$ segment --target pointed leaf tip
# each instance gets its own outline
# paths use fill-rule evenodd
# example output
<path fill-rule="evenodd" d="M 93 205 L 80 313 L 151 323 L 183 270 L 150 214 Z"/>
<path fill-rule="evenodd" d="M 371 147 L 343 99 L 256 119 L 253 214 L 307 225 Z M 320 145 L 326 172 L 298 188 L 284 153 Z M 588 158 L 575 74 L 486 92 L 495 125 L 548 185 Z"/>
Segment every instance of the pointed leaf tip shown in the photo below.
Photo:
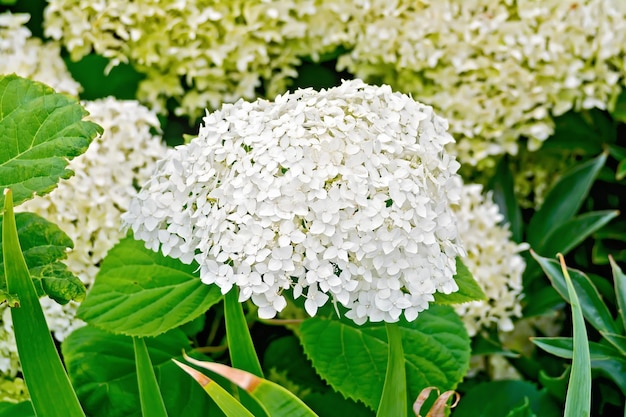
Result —
<path fill-rule="evenodd" d="M 252 392 L 260 384 L 261 379 L 252 373 L 215 362 L 199 361 L 189 356 L 183 352 L 184 359 L 195 365 L 211 371 L 229 380 L 248 392 Z"/>
<path fill-rule="evenodd" d="M 212 380 L 203 374 L 191 367 L 176 360 L 175 358 L 171 360 L 182 369 L 196 380 L 203 388 L 210 384 Z"/>

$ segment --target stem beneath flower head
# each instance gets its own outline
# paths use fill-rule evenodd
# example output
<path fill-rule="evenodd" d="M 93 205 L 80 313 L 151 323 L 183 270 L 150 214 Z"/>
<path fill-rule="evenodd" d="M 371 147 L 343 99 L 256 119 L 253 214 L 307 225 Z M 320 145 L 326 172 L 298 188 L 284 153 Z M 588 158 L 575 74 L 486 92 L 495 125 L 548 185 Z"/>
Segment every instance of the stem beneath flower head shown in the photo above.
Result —
<path fill-rule="evenodd" d="M 408 415 L 407 410 L 407 395 L 406 372 L 403 347 L 402 344 L 402 335 L 398 323 L 385 323 L 388 339 L 388 360 L 384 386 L 381 399 L 377 413 L 377 417 L 391 416 L 398 417 L 405 417 Z"/>

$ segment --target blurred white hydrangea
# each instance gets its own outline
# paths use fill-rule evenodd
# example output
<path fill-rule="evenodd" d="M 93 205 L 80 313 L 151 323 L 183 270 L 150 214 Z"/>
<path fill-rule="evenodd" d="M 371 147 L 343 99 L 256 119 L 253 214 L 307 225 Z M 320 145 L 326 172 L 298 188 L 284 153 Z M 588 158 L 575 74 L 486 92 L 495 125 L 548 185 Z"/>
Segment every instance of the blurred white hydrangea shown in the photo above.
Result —
<path fill-rule="evenodd" d="M 39 39 L 31 37 L 31 33 L 24 25 L 31 17 L 27 14 L 12 14 L 7 12 L 0 14 L 0 75 L 15 73 L 19 76 L 44 83 L 54 88 L 57 92 L 66 93 L 77 97 L 81 87 L 70 75 L 60 54 L 60 45 L 56 42 L 43 42 Z"/>
<path fill-rule="evenodd" d="M 299 57 L 308 56 L 313 58 L 330 51 L 347 39 L 341 19 L 349 16 L 343 10 L 350 7 L 339 2 L 326 0 L 231 0 L 226 2 L 218 0 L 148 0 L 137 3 L 120 0 L 49 0 L 45 13 L 45 34 L 62 42 L 74 60 L 94 51 L 112 60 L 112 65 L 122 62 L 129 62 L 148 77 L 140 84 L 138 97 L 160 112 L 165 111 L 165 103 L 168 98 L 175 98 L 178 102 L 177 113 L 200 116 L 206 107 L 217 108 L 222 102 L 233 102 L 240 98 L 253 99 L 257 97 L 256 90 L 263 85 L 268 97 L 285 91 L 287 79 L 296 75 L 295 67 L 300 63 Z"/>
<path fill-rule="evenodd" d="M 529 247 L 525 244 L 518 244 L 511 241 L 511 233 L 507 227 L 499 226 L 504 218 L 489 194 L 484 197 L 481 184 L 464 185 L 459 204 L 452 207 L 457 217 L 459 234 L 467 254 L 463 261 L 487 296 L 487 300 L 456 305 L 455 309 L 462 319 L 470 336 L 474 336 L 482 329 L 487 329 L 495 325 L 500 332 L 509 332 L 513 330 L 513 319 L 521 317 L 522 279 L 525 263 L 519 253 Z"/>
<path fill-rule="evenodd" d="M 198 137 L 160 161 L 154 175 L 133 200 L 123 220 L 148 247 L 186 262 L 198 261 L 202 282 L 218 285 L 224 294 L 238 285 L 241 302 L 250 299 L 259 307 L 259 317 L 272 318 L 287 305 L 282 292 L 292 288 L 294 299 L 305 294 L 305 308 L 312 317 L 330 298 L 348 308 L 347 316 L 361 324 L 367 320 L 396 322 L 403 312 L 410 321 L 433 300 L 434 291 L 449 293 L 458 289 L 454 279 L 456 256 L 463 253 L 457 239 L 456 219 L 449 205 L 458 201 L 461 190 L 458 162 L 443 149 L 453 138 L 446 132 L 447 122 L 434 114 L 433 110 L 400 93 L 393 93 L 389 86 L 375 87 L 356 80 L 319 92 L 307 89 L 277 97 L 275 101 L 258 100 L 252 103 L 241 100 L 206 116 Z"/>
<path fill-rule="evenodd" d="M 458 139 L 453 148 L 462 162 L 473 164 L 491 164 L 491 156 L 505 153 L 516 154 L 520 135 L 529 138 L 528 147 L 535 151 L 554 131 L 552 116 L 557 116 L 571 109 L 610 108 L 626 81 L 626 2 L 622 0 L 441 0 L 432 2 L 405 0 L 354 0 L 353 18 L 349 20 L 350 32 L 354 38 L 354 49 L 340 58 L 339 66 L 370 82 L 383 82 L 428 104 L 449 120 L 451 133 Z"/>

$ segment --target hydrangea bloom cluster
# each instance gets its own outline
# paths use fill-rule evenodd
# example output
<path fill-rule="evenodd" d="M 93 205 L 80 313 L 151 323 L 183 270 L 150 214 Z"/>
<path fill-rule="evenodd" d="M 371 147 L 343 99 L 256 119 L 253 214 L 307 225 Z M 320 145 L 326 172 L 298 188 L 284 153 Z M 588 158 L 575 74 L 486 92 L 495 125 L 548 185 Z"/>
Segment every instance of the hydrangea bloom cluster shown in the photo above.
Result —
<path fill-rule="evenodd" d="M 626 81 L 626 3 L 622 0 L 531 0 L 527 1 L 489 0 L 416 2 L 411 0 L 355 0 L 350 32 L 355 36 L 354 48 L 340 59 L 339 66 L 368 81 L 384 82 L 433 106 L 441 115 L 449 120 L 451 133 L 458 139 L 454 150 L 464 163 L 478 164 L 490 156 L 506 153 L 517 154 L 519 136 L 529 137 L 528 147 L 535 150 L 554 130 L 552 117 L 572 109 L 609 108 Z"/>
<path fill-rule="evenodd" d="M 239 98 L 254 99 L 258 87 L 263 87 L 269 97 L 284 92 L 287 78 L 296 75 L 295 67 L 300 63 L 298 56 L 315 56 L 332 50 L 348 36 L 334 26 L 343 26 L 338 19 L 345 14 L 340 11 L 346 7 L 329 0 L 249 0 L 211 1 L 149 0 L 138 3 L 118 0 L 107 0 L 96 2 L 89 0 L 50 0 L 45 12 L 46 35 L 61 41 L 71 53 L 73 60 L 88 54 L 93 48 L 99 54 L 112 59 L 112 63 L 130 62 L 148 77 L 140 86 L 139 98 L 159 111 L 165 110 L 165 101 L 172 96 L 179 101 L 178 113 L 200 116 L 208 104 L 215 109 L 223 102 L 233 102 Z"/>
<path fill-rule="evenodd" d="M 487 300 L 460 304 L 455 306 L 457 312 L 461 317 L 470 336 L 474 336 L 479 330 L 497 326 L 499 331 L 508 332 L 514 329 L 512 318 L 521 317 L 522 275 L 526 263 L 518 253 L 529 248 L 526 244 L 517 244 L 511 241 L 511 233 L 508 228 L 498 225 L 505 219 L 489 195 L 483 196 L 481 184 L 464 185 L 459 204 L 453 207 L 457 217 L 459 234 L 467 254 L 463 261 L 487 296 Z"/>
<path fill-rule="evenodd" d="M 52 87 L 57 91 L 77 96 L 80 90 L 80 85 L 72 79 L 60 55 L 60 46 L 54 42 L 48 42 L 44 43 L 39 39 L 31 37 L 31 33 L 24 25 L 31 17 L 27 14 L 21 14 L 1 13 L 0 18 L 0 69 L 0 75 L 15 73 L 20 76 L 42 82 Z"/>
<path fill-rule="evenodd" d="M 249 299 L 259 307 L 259 317 L 271 318 L 287 304 L 282 292 L 291 289 L 295 298 L 305 295 L 305 308 L 312 317 L 330 298 L 348 308 L 347 316 L 360 324 L 368 320 L 396 322 L 402 313 L 411 321 L 432 302 L 435 291 L 449 293 L 458 289 L 454 279 L 456 256 L 464 253 L 458 241 L 455 216 L 449 205 L 458 202 L 461 190 L 458 163 L 443 147 L 453 141 L 445 121 L 434 114 L 433 110 L 386 86 L 375 87 L 356 80 L 319 92 L 307 89 L 277 97 L 274 102 L 259 100 L 251 103 L 241 100 L 206 116 L 198 137 L 160 161 L 154 175 L 133 200 L 123 220 L 148 247 L 188 263 L 198 261 L 202 282 L 218 285 L 224 294 L 237 285 L 241 301 Z"/>

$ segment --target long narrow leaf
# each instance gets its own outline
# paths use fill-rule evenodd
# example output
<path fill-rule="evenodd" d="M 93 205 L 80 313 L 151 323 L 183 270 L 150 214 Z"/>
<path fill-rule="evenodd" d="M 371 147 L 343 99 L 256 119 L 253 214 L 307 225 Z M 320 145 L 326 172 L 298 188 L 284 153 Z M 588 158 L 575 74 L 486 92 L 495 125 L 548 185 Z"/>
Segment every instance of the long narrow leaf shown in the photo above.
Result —
<path fill-rule="evenodd" d="M 134 337 L 133 342 L 137 375 L 142 413 L 143 417 L 168 417 L 166 409 L 157 381 L 149 354 L 143 338 Z"/>
<path fill-rule="evenodd" d="M 227 417 L 255 417 L 249 411 L 222 387 L 212 380 L 193 368 L 174 359 L 171 360 L 175 363 L 196 380 L 219 407 L 226 416 Z"/>
<path fill-rule="evenodd" d="M 563 175 L 548 193 L 541 208 L 533 216 L 528 226 L 527 241 L 534 247 L 541 247 L 543 239 L 547 238 L 551 232 L 573 217 L 579 210 L 601 168 L 606 160 L 606 153 L 601 155 L 587 162 L 577 166 Z"/>
<path fill-rule="evenodd" d="M 398 323 L 386 323 L 386 327 L 388 339 L 388 360 L 386 374 L 381 398 L 377 413 L 377 417 L 384 417 L 388 416 L 403 417 L 407 417 L 407 384 L 404 354 L 402 343 L 402 336 Z"/>
<path fill-rule="evenodd" d="M 505 216 L 505 220 L 510 226 L 510 230 L 512 234 L 512 240 L 518 243 L 522 241 L 523 223 L 521 210 L 514 192 L 514 179 L 508 164 L 508 157 L 503 157 L 499 162 L 495 173 L 488 184 L 493 193 L 493 199 L 500 209 L 499 211 Z"/>
<path fill-rule="evenodd" d="M 3 247 L 4 265 L 8 291 L 18 295 L 20 306 L 11 310 L 16 342 L 26 384 L 30 394 L 32 403 L 38 417 L 85 417 L 81 407 L 60 359 L 46 323 L 42 309 L 20 248 L 13 209 L 12 192 L 8 189 L 4 190 Z"/>
<path fill-rule="evenodd" d="M 615 291 L 619 312 L 624 328 L 626 328 L 626 275 L 622 271 L 613 258 L 614 257 L 609 256 L 609 260 L 611 264 L 613 274 Z"/>
<path fill-rule="evenodd" d="M 586 417 L 590 416 L 591 403 L 591 362 L 587 334 L 583 315 L 579 300 L 566 266 L 563 256 L 559 254 L 562 270 L 567 286 L 572 313 L 573 329 L 573 347 L 572 370 L 570 376 L 565 405 L 564 417 Z"/>
<path fill-rule="evenodd" d="M 571 273 L 571 277 L 584 316 L 594 328 L 601 332 L 614 333 L 619 333 L 619 329 L 616 328 L 613 318 L 605 303 L 602 299 L 597 289 L 587 275 L 577 270 L 568 269 L 568 277 Z M 566 301 L 570 302 L 570 297 L 567 284 L 558 262 L 539 256 L 532 251 L 532 255 L 544 271 L 550 280 L 553 286 Z"/>
<path fill-rule="evenodd" d="M 261 366 L 253 344 L 241 304 L 238 299 L 238 292 L 235 286 L 224 296 L 224 308 L 226 331 L 231 361 L 234 367 L 245 370 L 257 376 L 262 378 L 263 374 Z"/>
<path fill-rule="evenodd" d="M 315 413 L 295 395 L 283 387 L 271 381 L 259 377 L 249 372 L 214 362 L 199 361 L 185 355 L 185 359 L 194 365 L 202 367 L 226 378 L 250 394 L 267 412 L 270 417 L 316 417 Z"/>

